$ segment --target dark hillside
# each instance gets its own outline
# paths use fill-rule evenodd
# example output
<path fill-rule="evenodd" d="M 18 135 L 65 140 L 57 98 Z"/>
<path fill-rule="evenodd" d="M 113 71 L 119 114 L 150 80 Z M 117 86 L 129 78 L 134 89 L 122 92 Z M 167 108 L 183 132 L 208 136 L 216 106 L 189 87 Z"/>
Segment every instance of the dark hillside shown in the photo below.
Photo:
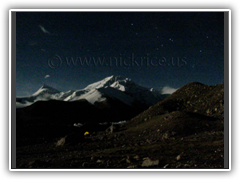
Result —
<path fill-rule="evenodd" d="M 128 125 L 133 126 L 137 124 L 150 119 L 155 116 L 161 115 L 175 111 L 183 111 L 190 112 L 207 116 L 217 118 L 223 120 L 224 116 L 224 86 L 223 84 L 212 86 L 208 86 L 197 82 L 193 82 L 186 85 L 181 88 L 175 92 L 170 96 L 164 100 L 152 106 L 148 109 L 131 120 Z"/>

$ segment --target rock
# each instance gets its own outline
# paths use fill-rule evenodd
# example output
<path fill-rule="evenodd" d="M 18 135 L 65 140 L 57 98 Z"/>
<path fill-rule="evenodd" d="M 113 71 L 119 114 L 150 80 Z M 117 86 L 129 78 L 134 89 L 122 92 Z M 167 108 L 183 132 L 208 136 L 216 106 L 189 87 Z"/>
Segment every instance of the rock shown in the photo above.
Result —
<path fill-rule="evenodd" d="M 128 159 L 126 159 L 126 163 L 130 163 L 132 162 Z"/>
<path fill-rule="evenodd" d="M 177 162 L 178 161 L 181 159 L 181 155 L 178 155 L 176 158 Z"/>
<path fill-rule="evenodd" d="M 139 160 L 139 156 L 137 155 L 133 157 L 134 159 Z"/>
<path fill-rule="evenodd" d="M 56 147 L 61 146 L 63 146 L 65 144 L 66 140 L 66 137 L 68 136 L 66 136 L 64 137 L 57 141 L 59 142 L 56 143 Z"/>
<path fill-rule="evenodd" d="M 159 160 L 152 160 L 148 157 L 143 159 L 144 160 L 142 164 L 142 167 L 144 167 L 157 166 L 159 164 Z"/>
<path fill-rule="evenodd" d="M 150 144 L 151 144 L 151 141 L 147 139 L 146 142 Z"/>
<path fill-rule="evenodd" d="M 126 161 L 126 163 L 131 163 L 130 158 L 131 157 L 127 156 Z"/>
<path fill-rule="evenodd" d="M 131 165 L 126 168 L 135 168 L 137 166 L 133 165 Z"/>
<path fill-rule="evenodd" d="M 169 134 L 168 133 L 164 133 L 162 137 L 163 141 L 164 139 L 168 139 L 169 138 Z"/>
<path fill-rule="evenodd" d="M 56 146 L 62 146 L 68 144 L 66 145 L 73 144 L 71 145 L 76 144 L 77 144 L 84 141 L 85 139 L 84 135 L 82 134 L 84 133 L 78 132 L 74 132 L 72 133 L 68 135 L 67 135 L 59 140 L 56 144 Z"/>
<path fill-rule="evenodd" d="M 91 160 L 92 162 L 95 158 L 93 155 L 91 158 Z"/>
<path fill-rule="evenodd" d="M 29 168 L 33 168 L 46 167 L 48 166 L 48 162 L 38 159 L 35 160 L 28 163 L 29 167 Z"/>
<path fill-rule="evenodd" d="M 103 161 L 99 159 L 95 162 L 100 163 Z"/>
<path fill-rule="evenodd" d="M 166 164 L 163 168 L 167 168 L 169 165 L 170 164 Z"/>
<path fill-rule="evenodd" d="M 113 132 L 114 127 L 112 123 L 112 125 L 104 131 L 108 134 L 112 134 Z"/>
<path fill-rule="evenodd" d="M 181 163 L 178 163 L 176 167 L 176 168 L 180 168 L 181 167 Z"/>
<path fill-rule="evenodd" d="M 82 162 L 82 167 L 85 167 L 86 162 L 84 162 L 83 164 Z"/>
<path fill-rule="evenodd" d="M 122 163 L 126 161 L 126 159 L 124 158 L 120 160 L 119 163 Z"/>
<path fill-rule="evenodd" d="M 210 114 L 210 109 L 207 109 L 206 112 L 206 114 Z"/>

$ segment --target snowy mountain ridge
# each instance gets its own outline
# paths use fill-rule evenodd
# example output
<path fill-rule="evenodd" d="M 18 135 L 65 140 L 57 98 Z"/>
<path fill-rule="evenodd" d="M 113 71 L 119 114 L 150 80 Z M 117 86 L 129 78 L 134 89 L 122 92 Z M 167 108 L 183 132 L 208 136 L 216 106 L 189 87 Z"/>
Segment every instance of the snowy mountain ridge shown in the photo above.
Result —
<path fill-rule="evenodd" d="M 104 101 L 109 97 L 120 101 L 130 106 L 137 102 L 147 106 L 153 105 L 162 99 L 162 96 L 160 92 L 153 89 L 146 88 L 139 85 L 135 83 L 129 78 L 124 78 L 120 76 L 110 76 L 89 85 L 86 88 L 78 90 L 72 90 L 65 92 L 61 92 L 45 84 L 37 91 L 33 95 L 29 97 L 17 97 L 17 103 L 16 101 L 17 108 L 24 107 L 30 105 L 39 100 L 43 101 L 54 100 L 71 101 L 75 101 L 83 99 L 86 99 L 89 103 L 93 104 L 96 102 L 100 102 Z"/>
<path fill-rule="evenodd" d="M 42 94 L 55 94 L 61 92 L 59 91 L 58 90 L 51 87 L 45 84 L 43 84 L 43 86 L 37 91 L 32 95 L 34 96 L 38 96 Z"/>

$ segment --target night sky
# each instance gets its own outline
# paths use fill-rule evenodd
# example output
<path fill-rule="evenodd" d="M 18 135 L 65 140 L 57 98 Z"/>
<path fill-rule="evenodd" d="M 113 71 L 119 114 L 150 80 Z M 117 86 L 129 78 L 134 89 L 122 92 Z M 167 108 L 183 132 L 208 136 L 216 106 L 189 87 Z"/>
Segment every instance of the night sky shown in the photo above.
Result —
<path fill-rule="evenodd" d="M 97 81 L 112 75 L 118 75 L 129 78 L 141 85 L 150 88 L 152 87 L 159 90 L 163 87 L 168 86 L 174 88 L 178 88 L 188 83 L 195 81 L 210 85 L 224 83 L 224 16 L 223 12 L 25 12 L 17 12 L 17 19 L 16 23 L 17 37 L 16 44 L 17 50 L 16 55 L 17 59 L 16 64 L 17 96 L 29 96 L 40 88 L 44 82 L 45 83 L 61 91 L 64 91 L 84 88 L 89 84 Z"/>

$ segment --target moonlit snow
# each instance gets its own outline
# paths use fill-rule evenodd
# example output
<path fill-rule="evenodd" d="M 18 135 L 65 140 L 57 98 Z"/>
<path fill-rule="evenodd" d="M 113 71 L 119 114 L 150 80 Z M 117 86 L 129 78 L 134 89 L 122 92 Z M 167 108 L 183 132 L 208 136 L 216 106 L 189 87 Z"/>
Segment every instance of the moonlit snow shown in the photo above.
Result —
<path fill-rule="evenodd" d="M 17 101 L 16 104 L 17 108 L 25 107 L 30 105 L 35 102 L 40 100 L 43 101 L 53 100 L 72 101 L 86 99 L 89 103 L 93 104 L 97 102 L 105 101 L 107 97 L 112 97 L 110 98 L 116 99 L 130 106 L 136 101 L 137 101 L 148 106 L 152 105 L 156 103 L 160 100 L 162 96 L 160 92 L 156 90 L 143 87 L 135 83 L 129 78 L 124 78 L 120 76 L 111 76 L 103 79 L 103 80 L 90 84 L 86 88 L 78 90 L 70 90 L 66 92 L 61 92 L 56 89 L 49 86 L 45 84 L 37 91 L 31 96 L 27 97 L 17 97 Z"/>

